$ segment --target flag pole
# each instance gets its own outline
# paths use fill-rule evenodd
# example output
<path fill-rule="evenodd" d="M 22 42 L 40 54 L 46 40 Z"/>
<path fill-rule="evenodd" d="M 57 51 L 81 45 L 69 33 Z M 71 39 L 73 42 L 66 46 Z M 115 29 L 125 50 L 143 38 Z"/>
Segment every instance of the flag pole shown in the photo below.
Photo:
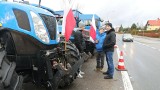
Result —
<path fill-rule="evenodd" d="M 71 9 L 74 3 L 72 0 L 68 0 L 68 2 L 66 2 L 64 1 L 66 5 L 65 9 L 63 10 L 65 10 L 66 8 L 67 12 L 67 13 L 65 17 L 62 17 L 67 19 L 64 19 L 65 21 L 66 22 L 64 28 L 63 26 L 65 33 L 65 34 L 64 33 L 65 37 L 65 50 L 67 50 L 67 43 L 74 28 L 73 29 L 74 25 L 75 21 L 76 22 L 72 11 L 71 10 L 73 9 Z M 70 20 L 70 22 L 68 22 L 67 16 Z M 66 35 L 65 35 L 67 31 L 68 32 L 66 37 Z M 66 11 L 64 11 L 64 12 L 65 12 Z M 64 13 L 64 15 L 65 15 L 65 14 Z M 69 15 L 69 16 L 68 17 L 68 15 Z M 67 26 L 66 27 L 66 25 L 67 25 Z M 68 30 L 69 30 L 70 31 L 68 31 Z"/>
<path fill-rule="evenodd" d="M 66 38 L 64 44 L 65 42 L 65 56 L 67 54 L 66 50 L 67 52 L 67 43 Z M 67 63 L 65 62 L 64 61 L 64 66 L 67 67 Z"/>
<path fill-rule="evenodd" d="M 66 44 L 67 46 L 66 41 L 65 35 L 63 35 L 63 32 L 62 30 L 62 35 L 64 36 L 64 40 L 65 38 L 64 43 L 64 47 L 65 53 L 66 55 Z M 65 9 L 66 7 L 65 5 L 63 13 L 64 14 L 65 14 Z M 67 1 L 63 0 L 64 4 L 66 5 L 66 2 Z M 63 15 L 63 18 L 65 18 L 64 15 Z M 65 31 L 65 26 L 64 29 Z M 64 22 L 64 21 L 63 20 L 63 22 Z M 63 28 L 62 27 L 62 29 L 63 29 Z"/>
<path fill-rule="evenodd" d="M 67 42 L 65 37 L 65 52 L 67 49 Z M 72 0 L 68 0 L 69 4 L 71 4 Z M 65 1 L 63 0 L 64 2 L 65 4 Z M 66 55 L 66 52 L 65 53 Z"/>

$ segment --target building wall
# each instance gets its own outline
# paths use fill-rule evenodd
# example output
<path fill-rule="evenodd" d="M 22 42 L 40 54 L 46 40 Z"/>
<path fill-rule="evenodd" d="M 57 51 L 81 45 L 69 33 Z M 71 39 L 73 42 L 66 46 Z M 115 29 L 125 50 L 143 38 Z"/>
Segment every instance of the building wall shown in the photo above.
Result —
<path fill-rule="evenodd" d="M 115 30 L 115 32 L 118 32 L 120 28 L 121 27 L 116 27 Z"/>
<path fill-rule="evenodd" d="M 156 30 L 160 29 L 160 26 L 147 26 L 147 30 Z"/>

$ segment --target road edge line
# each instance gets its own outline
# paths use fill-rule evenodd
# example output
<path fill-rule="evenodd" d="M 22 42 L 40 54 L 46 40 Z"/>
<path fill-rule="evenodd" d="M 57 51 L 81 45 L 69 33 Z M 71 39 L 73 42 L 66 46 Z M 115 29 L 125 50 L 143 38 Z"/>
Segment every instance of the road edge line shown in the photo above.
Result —
<path fill-rule="evenodd" d="M 133 86 L 132 85 L 127 71 L 121 71 L 122 78 L 124 87 L 124 90 L 133 90 Z M 117 51 L 118 61 L 120 57 L 119 53 L 120 55 L 120 51 L 118 47 L 117 46 Z"/>

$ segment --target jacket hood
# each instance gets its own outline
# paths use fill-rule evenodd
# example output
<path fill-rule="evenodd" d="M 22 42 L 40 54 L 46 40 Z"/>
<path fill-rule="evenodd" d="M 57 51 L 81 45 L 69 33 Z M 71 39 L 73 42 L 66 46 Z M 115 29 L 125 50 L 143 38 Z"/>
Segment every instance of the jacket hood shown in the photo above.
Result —
<path fill-rule="evenodd" d="M 112 29 L 106 32 L 108 35 L 109 33 L 114 31 L 115 33 L 115 29 L 113 27 Z"/>

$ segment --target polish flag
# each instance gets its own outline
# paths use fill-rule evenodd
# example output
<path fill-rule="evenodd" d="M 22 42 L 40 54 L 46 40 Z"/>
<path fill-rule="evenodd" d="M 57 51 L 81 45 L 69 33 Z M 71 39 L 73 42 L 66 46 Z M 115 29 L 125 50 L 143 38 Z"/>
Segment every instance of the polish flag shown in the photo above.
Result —
<path fill-rule="evenodd" d="M 62 29 L 62 33 L 65 37 L 66 41 L 68 41 L 76 24 L 76 22 L 72 11 L 71 6 L 67 0 L 63 0 L 65 1 L 65 6 L 63 18 Z"/>
<path fill-rule="evenodd" d="M 96 32 L 95 19 L 93 14 L 91 25 L 90 28 L 90 39 L 93 43 L 95 41 L 96 37 Z"/>

